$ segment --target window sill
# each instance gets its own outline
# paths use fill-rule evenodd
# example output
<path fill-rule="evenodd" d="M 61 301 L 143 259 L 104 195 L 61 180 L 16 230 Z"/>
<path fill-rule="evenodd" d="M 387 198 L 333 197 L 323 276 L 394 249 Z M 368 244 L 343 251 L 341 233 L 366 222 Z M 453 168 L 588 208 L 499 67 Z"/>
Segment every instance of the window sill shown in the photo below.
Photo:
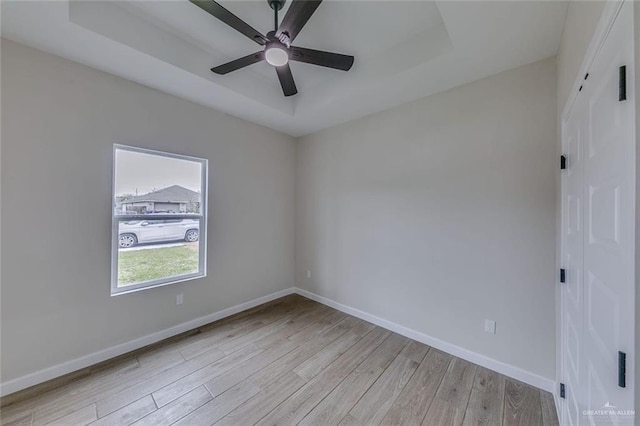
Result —
<path fill-rule="evenodd" d="M 184 275 L 142 283 L 119 287 L 112 286 L 111 293 L 111 297 L 134 293 L 146 290 L 194 280 L 206 277 L 206 272 L 199 272 L 192 274 Z"/>

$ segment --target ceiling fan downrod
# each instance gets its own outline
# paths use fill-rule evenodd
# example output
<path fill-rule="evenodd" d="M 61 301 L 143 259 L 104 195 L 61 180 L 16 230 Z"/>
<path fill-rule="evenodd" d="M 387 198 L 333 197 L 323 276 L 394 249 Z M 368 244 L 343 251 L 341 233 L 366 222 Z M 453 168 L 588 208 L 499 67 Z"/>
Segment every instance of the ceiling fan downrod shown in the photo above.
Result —
<path fill-rule="evenodd" d="M 271 9 L 274 10 L 274 31 L 277 31 L 278 29 L 279 22 L 278 17 L 278 11 L 282 9 L 283 8 L 286 1 L 287 0 L 267 0 L 268 3 Z"/>

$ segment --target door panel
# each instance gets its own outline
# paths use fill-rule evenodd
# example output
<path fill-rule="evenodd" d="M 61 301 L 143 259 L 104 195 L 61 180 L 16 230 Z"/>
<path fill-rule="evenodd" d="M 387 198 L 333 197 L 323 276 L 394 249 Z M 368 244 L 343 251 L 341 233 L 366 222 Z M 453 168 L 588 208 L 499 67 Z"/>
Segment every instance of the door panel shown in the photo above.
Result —
<path fill-rule="evenodd" d="M 563 151 L 567 157 L 567 169 L 564 174 L 562 190 L 563 194 L 563 234 L 562 238 L 563 250 L 563 266 L 566 271 L 566 275 L 562 293 L 562 329 L 564 346 L 562 362 L 563 370 L 562 379 L 566 386 L 566 394 L 567 404 L 564 404 L 561 416 L 564 424 L 577 425 L 582 411 L 581 402 L 582 352 L 582 309 L 583 299 L 582 295 L 583 267 L 583 211 L 582 152 L 584 129 L 583 117 L 584 105 L 579 98 L 574 106 L 573 111 L 563 127 L 564 135 L 563 139 L 564 143 Z"/>
<path fill-rule="evenodd" d="M 633 3 L 629 1 L 622 5 L 619 14 L 593 64 L 569 115 L 563 123 L 563 151 L 567 156 L 568 168 L 562 175 L 562 262 L 567 271 L 565 284 L 561 293 L 562 351 L 560 376 L 566 385 L 566 403 L 562 404 L 562 422 L 571 425 L 594 424 L 633 424 L 633 417 L 616 414 L 617 410 L 632 410 L 634 393 L 634 304 L 635 158 L 633 64 Z M 618 387 L 618 351 L 627 352 L 627 388 Z M 624 64 L 627 69 L 627 101 L 618 101 L 619 68 Z M 585 410 L 598 410 L 596 415 L 584 414 Z"/>
<path fill-rule="evenodd" d="M 585 96 L 588 100 L 589 147 L 584 165 L 584 180 L 588 195 L 585 217 L 587 236 L 584 249 L 584 262 L 586 282 L 585 301 L 585 313 L 584 358 L 587 370 L 586 397 L 587 410 L 600 410 L 607 404 L 625 410 L 633 409 L 633 387 L 618 388 L 618 351 L 626 352 L 629 363 L 633 358 L 634 293 L 633 289 L 634 265 L 634 205 L 635 153 L 633 131 L 634 109 L 629 92 L 626 101 L 618 100 L 619 67 L 625 64 L 629 77 L 633 75 L 632 26 L 632 5 L 628 1 L 623 7 L 590 72 L 589 83 L 585 85 Z M 614 415 L 610 417 L 611 424 L 631 423 L 630 419 Z M 588 420 L 595 425 L 599 419 L 591 416 Z M 634 78 L 628 77 L 627 90 L 631 89 L 630 82 Z M 627 374 L 630 386 L 632 373 Z"/>

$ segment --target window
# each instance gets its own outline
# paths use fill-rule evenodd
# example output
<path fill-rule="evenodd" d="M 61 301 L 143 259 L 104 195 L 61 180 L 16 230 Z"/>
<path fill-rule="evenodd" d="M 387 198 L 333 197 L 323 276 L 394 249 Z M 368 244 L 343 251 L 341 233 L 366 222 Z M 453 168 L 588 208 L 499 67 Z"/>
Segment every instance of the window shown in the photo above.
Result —
<path fill-rule="evenodd" d="M 112 264 L 111 295 L 117 295 L 206 276 L 206 206 L 207 160 L 198 158 L 114 144 L 113 214 L 112 229 Z"/>

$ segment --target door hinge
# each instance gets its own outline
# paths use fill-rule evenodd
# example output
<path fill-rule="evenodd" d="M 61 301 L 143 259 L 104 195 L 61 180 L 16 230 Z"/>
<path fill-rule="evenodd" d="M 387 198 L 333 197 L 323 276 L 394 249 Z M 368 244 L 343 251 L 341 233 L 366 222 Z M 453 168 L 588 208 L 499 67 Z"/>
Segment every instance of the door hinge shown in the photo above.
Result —
<path fill-rule="evenodd" d="M 564 399 L 565 399 L 566 396 L 565 391 L 565 384 L 561 383 L 560 384 L 560 397 Z"/>
<path fill-rule="evenodd" d="M 626 353 L 619 351 L 618 354 L 618 386 L 622 388 L 626 388 Z"/>
<path fill-rule="evenodd" d="M 620 66 L 619 69 L 619 101 L 624 101 L 627 99 L 626 92 L 626 66 Z"/>
<path fill-rule="evenodd" d="M 560 283 L 565 283 L 566 281 L 566 270 L 564 269 L 560 269 Z"/>
<path fill-rule="evenodd" d="M 567 168 L 567 164 L 566 157 L 565 155 L 561 155 L 560 165 L 561 169 L 562 170 L 563 170 Z"/>

